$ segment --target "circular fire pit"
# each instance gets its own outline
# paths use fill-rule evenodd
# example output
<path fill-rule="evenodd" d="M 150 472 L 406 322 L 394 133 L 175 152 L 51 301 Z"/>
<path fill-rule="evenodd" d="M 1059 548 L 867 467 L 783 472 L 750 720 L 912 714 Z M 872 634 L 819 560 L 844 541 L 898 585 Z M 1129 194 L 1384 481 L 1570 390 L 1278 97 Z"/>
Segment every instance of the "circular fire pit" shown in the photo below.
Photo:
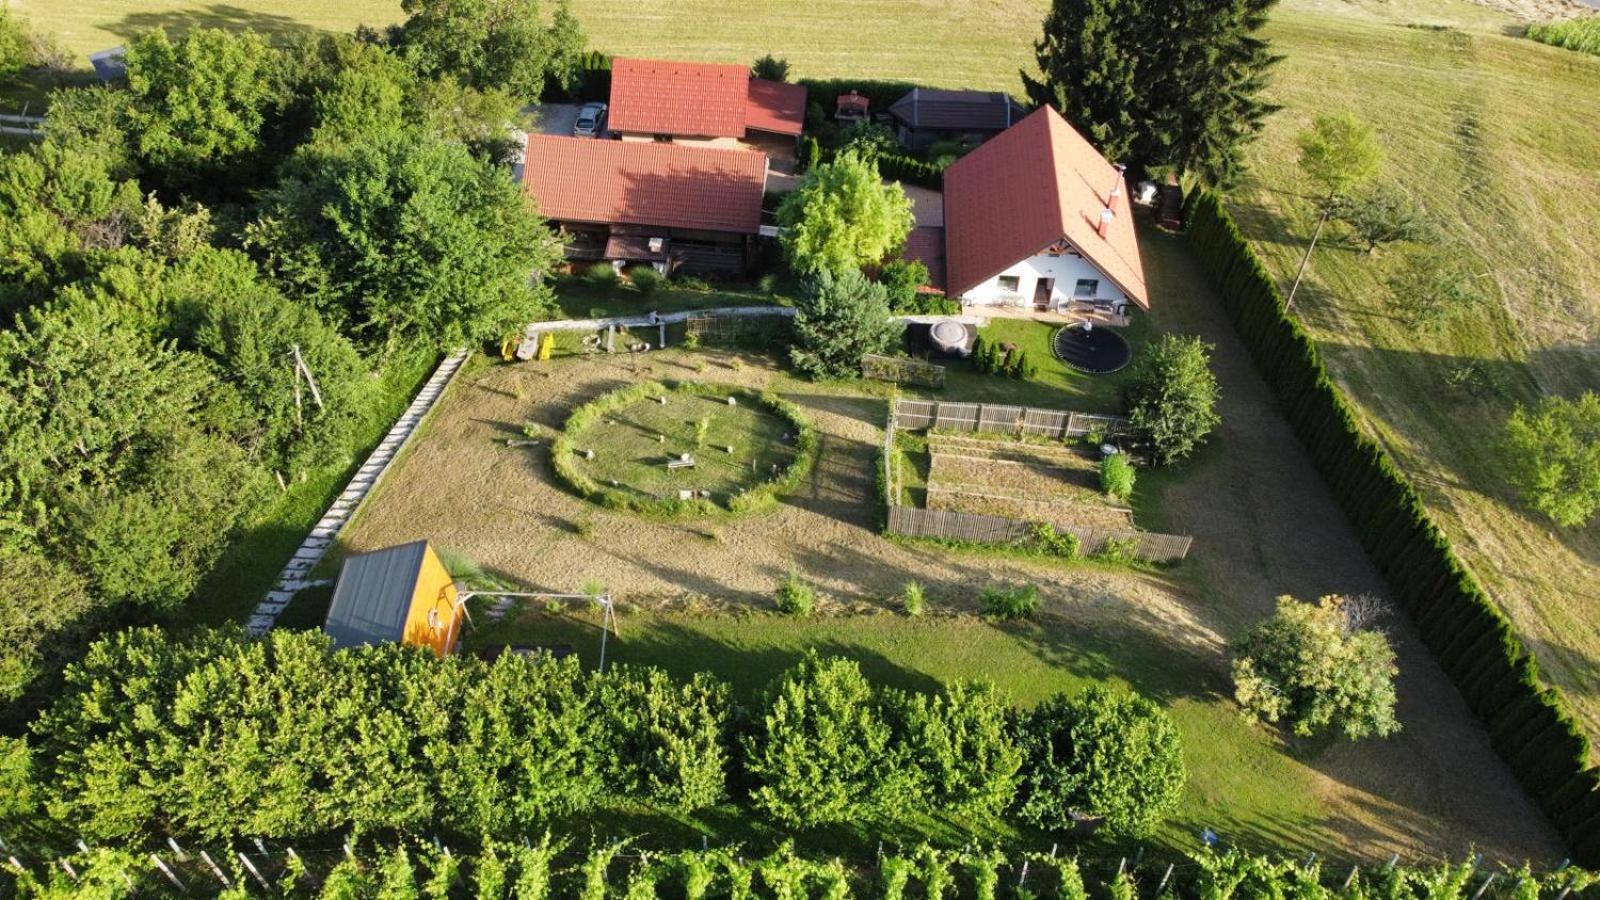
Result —
<path fill-rule="evenodd" d="M 1123 368 L 1131 361 L 1132 351 L 1126 340 L 1113 330 L 1105 327 L 1094 327 L 1089 323 L 1078 323 L 1061 328 L 1054 337 L 1052 344 L 1056 357 L 1073 369 L 1090 374 L 1110 374 Z"/>

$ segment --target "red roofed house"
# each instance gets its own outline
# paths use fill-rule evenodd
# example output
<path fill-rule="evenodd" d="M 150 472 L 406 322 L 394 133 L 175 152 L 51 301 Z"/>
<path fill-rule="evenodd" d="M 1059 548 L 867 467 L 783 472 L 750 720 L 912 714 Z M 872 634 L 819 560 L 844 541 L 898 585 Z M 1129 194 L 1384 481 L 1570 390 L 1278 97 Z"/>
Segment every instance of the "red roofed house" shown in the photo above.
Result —
<path fill-rule="evenodd" d="M 569 260 L 610 260 L 614 265 L 649 264 L 663 272 L 745 272 L 754 261 L 766 175 L 765 157 L 757 153 L 672 144 L 604 141 L 533 133 L 528 137 L 524 166 L 524 184 L 541 214 L 561 229 Z"/>
<path fill-rule="evenodd" d="M 806 91 L 803 86 L 753 78 L 746 66 L 619 58 L 613 60 L 608 127 L 625 141 L 671 142 L 762 151 L 777 158 L 792 160 L 805 117 Z"/>
<path fill-rule="evenodd" d="M 1020 307 L 1043 311 L 1065 311 L 1072 306 L 1122 312 L 1129 303 L 1148 309 L 1148 295 L 1130 206 L 1120 169 L 1111 164 L 1052 108 L 1042 107 L 954 163 L 944 174 L 945 293 L 967 305 Z"/>

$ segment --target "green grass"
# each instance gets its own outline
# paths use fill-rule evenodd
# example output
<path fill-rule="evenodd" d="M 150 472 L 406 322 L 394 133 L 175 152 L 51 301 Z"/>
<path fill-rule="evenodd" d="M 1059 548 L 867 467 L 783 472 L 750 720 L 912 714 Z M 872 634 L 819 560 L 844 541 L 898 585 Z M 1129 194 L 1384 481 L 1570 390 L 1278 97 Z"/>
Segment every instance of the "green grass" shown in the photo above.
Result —
<path fill-rule="evenodd" d="M 256 511 L 194 592 L 193 599 L 182 608 L 181 619 L 186 623 L 213 625 L 244 619 L 273 585 L 281 568 L 403 410 L 434 368 L 438 356 L 428 352 L 395 357 L 385 368 L 373 400 L 360 424 L 358 445 L 346 465 L 328 467 L 312 472 Z"/>
<path fill-rule="evenodd" d="M 977 373 L 969 360 L 948 364 L 944 394 L 970 401 L 1064 409 L 1080 412 L 1117 414 L 1122 411 L 1121 392 L 1130 374 L 1130 369 L 1104 376 L 1089 375 L 1072 369 L 1054 357 L 1051 341 L 1059 325 L 1023 319 L 996 318 L 978 332 L 984 341 L 997 345 L 1007 343 L 1016 345 L 1038 369 L 1036 378 L 1025 381 L 1011 379 L 1002 375 Z M 1149 338 L 1153 329 L 1149 316 L 1136 313 L 1131 326 L 1121 330 L 1137 354 Z M 928 392 L 929 397 L 940 396 L 939 392 Z"/>
<path fill-rule="evenodd" d="M 645 399 L 605 415 L 572 438 L 579 455 L 574 464 L 584 474 L 605 486 L 615 481 L 619 487 L 657 499 L 672 499 L 680 489 L 710 490 L 715 497 L 738 493 L 767 480 L 773 470 L 787 467 L 794 459 L 793 443 L 784 439 L 791 426 L 776 414 L 741 397 L 737 406 L 729 406 L 721 394 L 705 395 L 677 392 L 669 394 L 665 405 Z M 697 463 L 693 468 L 668 470 L 666 461 L 689 453 Z M 583 450 L 594 450 L 595 459 L 582 459 Z M 699 432 L 702 421 L 706 424 L 703 441 Z"/>
<path fill-rule="evenodd" d="M 1545 394 L 1600 390 L 1600 254 L 1600 178 L 1594 164 L 1600 150 L 1600 60 L 1491 31 L 1410 28 L 1403 9 L 1389 22 L 1296 13 L 1276 15 L 1268 34 L 1287 57 L 1274 76 L 1270 96 L 1283 106 L 1249 154 L 1252 175 L 1231 197 L 1230 206 L 1284 287 L 1292 280 L 1316 215 L 1297 167 L 1295 138 L 1315 113 L 1349 109 L 1374 126 L 1387 153 L 1385 178 L 1413 193 L 1439 224 L 1447 246 L 1468 258 L 1491 299 L 1483 313 L 1431 335 L 1412 327 L 1393 309 L 1384 280 L 1405 255 L 1398 247 L 1365 256 L 1336 227 L 1318 250 L 1296 302 L 1296 311 L 1318 340 L 1331 371 L 1357 404 L 1365 425 L 1394 453 L 1459 551 L 1536 651 L 1544 674 L 1564 690 L 1591 732 L 1600 734 L 1600 528 L 1561 529 L 1526 508 L 1509 484 L 1498 437 L 1514 405 Z M 1504 384 L 1503 394 L 1477 398 L 1446 383 L 1452 372 L 1471 363 Z"/>
<path fill-rule="evenodd" d="M 557 282 L 555 292 L 560 315 L 565 318 L 579 319 L 645 315 L 652 311 L 660 313 L 742 306 L 791 305 L 790 299 L 782 294 L 770 294 L 745 286 L 715 286 L 706 291 L 667 283 L 651 293 L 642 293 L 626 282 L 598 284 L 582 277 L 567 277 Z"/>
<path fill-rule="evenodd" d="M 1591 14 L 1577 19 L 1562 20 L 1536 24 L 1528 27 L 1527 36 L 1535 41 L 1584 53 L 1600 55 L 1600 15 Z"/>
<path fill-rule="evenodd" d="M 1046 613 L 1040 619 L 996 625 L 968 616 L 940 614 L 938 586 L 929 586 L 929 614 L 913 618 L 890 613 L 798 620 L 774 614 L 657 614 L 625 609 L 607 647 L 608 665 L 627 663 L 658 666 L 682 678 L 702 670 L 730 683 L 738 701 L 753 702 L 762 688 L 809 650 L 855 658 L 873 681 L 902 689 L 926 690 L 958 678 L 991 680 L 1019 705 L 1030 706 L 1053 694 L 1099 684 L 1135 689 L 1157 699 L 1171 714 L 1183 734 L 1190 781 L 1182 807 L 1153 842 L 1164 847 L 1190 847 L 1200 827 L 1224 829 L 1233 840 L 1296 850 L 1325 849 L 1312 834 L 1323 809 L 1311 786 L 1311 770 L 1266 732 L 1249 726 L 1222 695 L 1225 688 L 1211 662 L 1135 628 L 1096 629 Z M 556 616 L 541 608 L 505 624 L 486 624 L 470 632 L 464 642 L 470 649 L 498 643 L 570 646 L 587 666 L 598 663 L 599 634 L 593 612 L 574 607 Z M 648 831 L 672 839 L 695 833 L 709 834 L 711 840 L 760 841 L 779 838 L 731 806 L 690 820 L 645 822 Z M 822 843 L 845 852 L 870 850 L 879 839 L 914 839 L 919 833 L 885 833 L 878 823 L 863 823 L 836 833 L 795 836 L 804 843 Z M 1055 839 L 1028 831 L 1005 831 L 982 834 L 1042 848 Z M 920 825 L 920 834 L 960 839 L 960 823 L 930 822 Z"/>

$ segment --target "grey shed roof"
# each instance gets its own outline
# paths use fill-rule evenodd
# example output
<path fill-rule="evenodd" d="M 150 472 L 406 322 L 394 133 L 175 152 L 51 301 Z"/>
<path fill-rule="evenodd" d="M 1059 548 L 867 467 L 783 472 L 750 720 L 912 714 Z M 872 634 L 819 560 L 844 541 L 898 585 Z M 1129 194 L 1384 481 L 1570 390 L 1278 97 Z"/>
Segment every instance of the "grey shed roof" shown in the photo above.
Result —
<path fill-rule="evenodd" d="M 1005 92 L 959 91 L 915 88 L 890 107 L 891 114 L 910 127 L 944 130 L 1002 131 L 1025 116 L 1027 112 Z"/>
<path fill-rule="evenodd" d="M 426 541 L 417 541 L 349 557 L 344 563 L 335 588 L 324 629 L 333 639 L 337 647 L 400 641 L 427 546 Z"/>
<path fill-rule="evenodd" d="M 125 47 L 118 46 L 92 54 L 89 58 L 92 66 L 100 81 L 107 82 L 126 78 Z"/>

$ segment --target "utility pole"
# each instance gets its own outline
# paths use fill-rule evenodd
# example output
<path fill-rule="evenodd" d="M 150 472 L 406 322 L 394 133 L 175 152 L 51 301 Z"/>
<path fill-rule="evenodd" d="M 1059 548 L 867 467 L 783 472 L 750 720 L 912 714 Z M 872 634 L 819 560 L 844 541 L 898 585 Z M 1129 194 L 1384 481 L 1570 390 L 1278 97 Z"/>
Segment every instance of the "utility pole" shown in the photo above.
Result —
<path fill-rule="evenodd" d="M 1334 200 L 1330 198 L 1329 202 L 1325 205 L 1320 216 L 1315 231 L 1301 262 L 1285 304 L 1285 312 L 1291 309 L 1297 292 L 1324 227 L 1331 216 Z"/>

